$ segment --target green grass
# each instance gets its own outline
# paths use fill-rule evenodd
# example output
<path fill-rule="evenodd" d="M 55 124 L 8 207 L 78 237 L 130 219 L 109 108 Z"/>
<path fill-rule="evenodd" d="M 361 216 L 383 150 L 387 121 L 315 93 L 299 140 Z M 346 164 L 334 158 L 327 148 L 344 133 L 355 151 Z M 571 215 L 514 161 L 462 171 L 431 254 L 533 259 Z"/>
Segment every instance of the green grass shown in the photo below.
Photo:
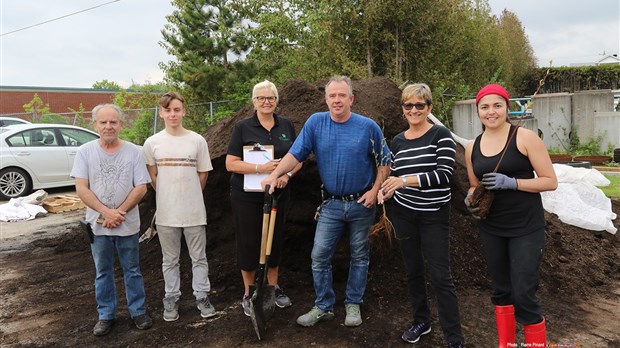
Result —
<path fill-rule="evenodd" d="M 611 184 L 607 186 L 602 187 L 598 187 L 605 193 L 606 196 L 611 198 L 614 199 L 620 199 L 620 175 L 612 175 L 604 174 L 606 178 L 610 180 Z"/>

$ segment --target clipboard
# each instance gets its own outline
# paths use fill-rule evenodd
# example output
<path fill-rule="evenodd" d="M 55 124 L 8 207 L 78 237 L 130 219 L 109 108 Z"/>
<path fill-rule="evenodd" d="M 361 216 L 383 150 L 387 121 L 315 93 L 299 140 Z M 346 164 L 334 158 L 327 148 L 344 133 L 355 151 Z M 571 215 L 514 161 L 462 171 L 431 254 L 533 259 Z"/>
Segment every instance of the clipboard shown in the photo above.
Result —
<path fill-rule="evenodd" d="M 243 146 L 243 161 L 254 164 L 264 164 L 274 159 L 274 145 L 261 145 L 257 143 L 252 146 Z M 268 177 L 269 174 L 244 174 L 244 191 L 249 192 L 263 192 L 261 185 L 261 181 Z"/>

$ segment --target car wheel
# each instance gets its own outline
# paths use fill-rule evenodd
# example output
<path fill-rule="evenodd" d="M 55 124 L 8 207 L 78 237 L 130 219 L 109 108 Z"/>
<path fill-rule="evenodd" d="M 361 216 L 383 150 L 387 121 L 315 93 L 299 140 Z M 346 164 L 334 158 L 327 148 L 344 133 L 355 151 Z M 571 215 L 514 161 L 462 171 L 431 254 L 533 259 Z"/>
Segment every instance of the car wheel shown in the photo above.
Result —
<path fill-rule="evenodd" d="M 9 199 L 23 196 L 29 193 L 32 187 L 32 183 L 28 174 L 23 170 L 16 168 L 6 168 L 0 171 L 0 199 L 5 200 L 9 200 Z"/>

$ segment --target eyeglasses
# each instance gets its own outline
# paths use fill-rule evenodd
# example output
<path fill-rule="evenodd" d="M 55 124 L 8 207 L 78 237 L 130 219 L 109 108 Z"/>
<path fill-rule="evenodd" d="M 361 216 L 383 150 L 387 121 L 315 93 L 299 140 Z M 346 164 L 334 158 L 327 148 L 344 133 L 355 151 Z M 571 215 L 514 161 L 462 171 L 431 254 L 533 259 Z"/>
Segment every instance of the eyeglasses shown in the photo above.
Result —
<path fill-rule="evenodd" d="M 402 107 L 407 111 L 409 111 L 413 109 L 414 107 L 418 110 L 422 110 L 429 104 L 425 103 L 401 103 Z"/>
<path fill-rule="evenodd" d="M 261 103 L 263 103 L 266 101 L 268 101 L 270 103 L 274 103 L 277 99 L 277 97 L 273 96 L 267 96 L 269 97 L 262 96 L 258 96 L 254 98 Z"/>

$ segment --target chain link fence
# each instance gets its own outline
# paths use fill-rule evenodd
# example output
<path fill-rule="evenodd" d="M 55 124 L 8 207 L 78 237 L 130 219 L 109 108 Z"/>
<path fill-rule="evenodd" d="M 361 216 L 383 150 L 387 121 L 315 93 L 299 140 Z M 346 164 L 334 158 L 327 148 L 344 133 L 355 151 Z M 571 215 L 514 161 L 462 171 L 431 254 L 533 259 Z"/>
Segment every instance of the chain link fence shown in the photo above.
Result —
<path fill-rule="evenodd" d="M 19 118 L 34 123 L 44 123 L 63 124 L 79 126 L 85 128 L 92 129 L 92 110 L 86 111 L 80 111 L 57 113 L 38 114 L 36 111 L 19 113 L 1 114 L 2 117 L 10 117 Z M 226 110 L 232 110 L 231 113 L 237 112 L 242 107 L 230 100 L 219 101 L 190 104 L 186 105 L 186 115 L 196 115 L 205 114 L 204 119 L 200 117 L 192 117 L 202 122 L 193 122 L 200 124 L 190 125 L 199 128 L 206 128 L 219 120 L 217 117 L 218 113 L 224 106 Z M 141 115 L 148 114 L 152 114 L 152 135 L 165 128 L 163 122 L 159 116 L 159 106 L 150 108 L 130 109 L 123 109 L 124 117 L 124 127 L 132 127 L 134 123 Z M 193 129 L 191 130 L 202 131 L 202 129 Z"/>

